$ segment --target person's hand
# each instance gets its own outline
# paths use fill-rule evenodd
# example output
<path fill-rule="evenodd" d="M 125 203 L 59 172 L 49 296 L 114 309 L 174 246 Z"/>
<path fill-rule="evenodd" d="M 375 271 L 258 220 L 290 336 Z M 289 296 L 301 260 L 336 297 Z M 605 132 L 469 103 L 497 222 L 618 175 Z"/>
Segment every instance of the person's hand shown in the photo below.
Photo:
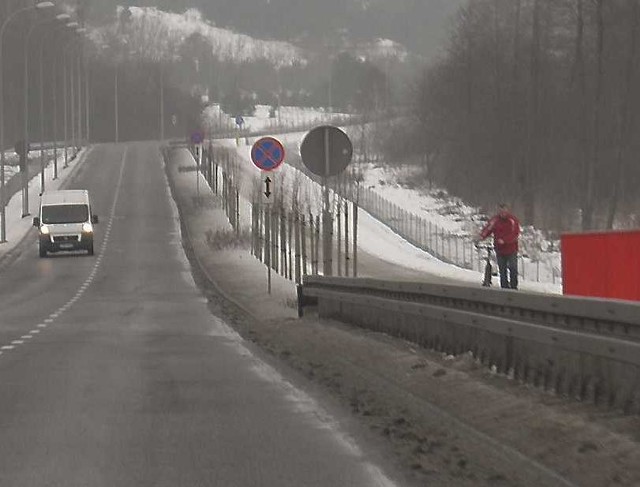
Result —
<path fill-rule="evenodd" d="M 505 243 L 503 239 L 496 239 L 496 243 L 499 245 L 503 245 Z"/>

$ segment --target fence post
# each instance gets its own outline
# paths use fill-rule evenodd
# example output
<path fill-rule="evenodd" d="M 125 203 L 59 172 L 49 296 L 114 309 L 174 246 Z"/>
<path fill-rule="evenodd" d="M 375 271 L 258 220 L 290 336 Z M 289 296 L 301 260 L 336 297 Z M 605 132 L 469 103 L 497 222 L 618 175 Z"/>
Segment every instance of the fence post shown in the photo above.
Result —
<path fill-rule="evenodd" d="M 271 257 L 272 269 L 278 273 L 278 213 L 278 209 L 274 206 L 272 207 L 271 224 Z"/>
<path fill-rule="evenodd" d="M 316 217 L 316 221 L 315 232 L 316 230 L 315 239 L 315 246 L 316 256 L 315 260 L 316 264 L 316 274 L 318 274 L 319 265 L 320 261 L 320 252 L 321 230 L 321 224 L 320 217 L 318 214 Z M 322 256 L 324 260 L 324 255 L 322 255 Z"/>
<path fill-rule="evenodd" d="M 295 235 L 294 239 L 295 251 L 295 281 L 297 284 L 301 284 L 301 225 L 299 211 L 295 211 L 294 218 L 294 231 Z"/>
<path fill-rule="evenodd" d="M 293 258 L 294 256 L 293 242 L 294 234 L 294 220 L 293 213 L 289 211 L 287 220 L 288 226 L 288 262 L 289 274 L 288 276 L 289 280 L 293 280 L 294 266 Z"/>
<path fill-rule="evenodd" d="M 264 263 L 270 270 L 271 266 L 271 232 L 270 209 L 268 205 L 267 205 L 264 211 L 264 239 L 265 243 L 264 248 L 265 248 L 264 255 Z"/>
<path fill-rule="evenodd" d="M 301 213 L 300 218 L 300 222 L 301 244 L 302 264 L 301 275 L 308 275 L 307 258 L 307 243 L 306 226 L 306 222 L 305 215 Z"/>
<path fill-rule="evenodd" d="M 310 211 L 309 217 L 310 241 L 310 254 L 311 274 L 314 275 L 316 274 L 315 267 L 315 239 L 314 220 L 313 216 Z"/>
<path fill-rule="evenodd" d="M 349 278 L 349 201 L 345 199 L 344 205 L 344 209 L 345 241 L 344 251 L 345 255 L 345 276 Z"/>
<path fill-rule="evenodd" d="M 287 218 L 283 208 L 281 205 L 280 210 L 280 257 L 281 261 L 280 266 L 280 274 L 286 278 L 288 274 L 287 246 L 287 227 L 286 229 Z"/>
<path fill-rule="evenodd" d="M 336 214 L 337 220 L 337 273 L 338 277 L 342 277 L 342 246 L 341 248 L 342 240 L 342 232 L 341 205 L 338 199 L 337 208 L 337 216 Z"/>
<path fill-rule="evenodd" d="M 236 189 L 235 196 L 235 207 L 236 213 L 235 212 L 236 229 L 236 233 L 238 237 L 240 234 L 240 204 L 239 191 L 240 190 Z"/>
<path fill-rule="evenodd" d="M 353 203 L 353 209 L 352 213 L 353 217 L 353 253 L 353 277 L 358 277 L 358 265 L 357 261 L 358 255 L 358 235 L 357 231 L 358 225 L 358 206 L 355 200 Z"/>
<path fill-rule="evenodd" d="M 257 244 L 256 239 L 257 231 L 256 208 L 256 203 L 252 201 L 251 208 L 251 253 L 255 258 L 257 251 Z"/>

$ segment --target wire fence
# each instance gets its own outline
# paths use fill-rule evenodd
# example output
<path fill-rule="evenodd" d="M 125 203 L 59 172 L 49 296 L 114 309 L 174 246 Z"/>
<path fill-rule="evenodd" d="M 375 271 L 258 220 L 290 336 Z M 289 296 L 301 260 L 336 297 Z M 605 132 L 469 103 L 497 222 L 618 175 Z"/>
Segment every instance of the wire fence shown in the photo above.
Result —
<path fill-rule="evenodd" d="M 467 269 L 482 272 L 484 267 L 484 259 L 482 251 L 475 248 L 472 235 L 461 235 L 450 231 L 417 214 L 411 212 L 386 199 L 376 192 L 368 188 L 361 188 L 358 197 L 360 206 L 378 220 L 416 247 L 425 251 L 442 261 Z M 536 252 L 537 257 L 531 257 L 527 248 L 518 255 L 519 276 L 524 280 L 539 282 L 545 282 L 555 284 L 561 282 L 561 274 L 559 268 L 559 255 L 549 254 L 545 262 L 543 252 Z"/>
<path fill-rule="evenodd" d="M 320 216 L 308 210 L 299 202 L 287 209 L 284 201 L 275 202 L 267 209 L 252 196 L 250 198 L 251 243 L 253 255 L 282 275 L 299 282 L 299 274 L 316 274 L 321 271 L 319 263 L 329 257 L 333 275 L 357 275 L 357 262 L 352 261 L 354 243 L 348 237 L 355 235 L 356 229 L 353 223 L 353 217 L 359 206 L 408 242 L 444 262 L 466 269 L 483 273 L 485 262 L 484 253 L 476 248 L 471 235 L 455 233 L 422 216 L 405 209 L 371 189 L 360 187 L 355 183 L 344 180 L 334 185 L 330 229 L 331 235 L 325 237 Z M 206 150 L 202 171 L 213 191 L 221 195 L 224 209 L 233 228 L 240 234 L 241 193 L 236 182 L 234 166 L 238 164 L 237 156 L 229 150 L 210 154 Z M 519 274 L 522 280 L 556 284 L 561 283 L 560 260 L 559 253 L 546 254 L 539 249 L 524 248 L 518 257 Z M 331 242 L 332 253 L 323 248 L 325 239 Z M 319 180 L 307 173 L 313 180 Z"/>

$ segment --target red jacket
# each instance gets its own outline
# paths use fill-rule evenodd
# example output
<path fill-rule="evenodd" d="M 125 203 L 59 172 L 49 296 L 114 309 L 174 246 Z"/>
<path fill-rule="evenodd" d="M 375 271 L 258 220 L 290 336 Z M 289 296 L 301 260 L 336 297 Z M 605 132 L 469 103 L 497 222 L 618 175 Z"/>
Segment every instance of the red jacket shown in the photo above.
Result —
<path fill-rule="evenodd" d="M 510 255 L 518 252 L 518 240 L 520 232 L 520 225 L 518 219 L 509 212 L 504 217 L 499 215 L 493 217 L 482 230 L 480 236 L 482 240 L 492 234 L 494 238 L 494 245 L 496 252 L 501 255 Z"/>

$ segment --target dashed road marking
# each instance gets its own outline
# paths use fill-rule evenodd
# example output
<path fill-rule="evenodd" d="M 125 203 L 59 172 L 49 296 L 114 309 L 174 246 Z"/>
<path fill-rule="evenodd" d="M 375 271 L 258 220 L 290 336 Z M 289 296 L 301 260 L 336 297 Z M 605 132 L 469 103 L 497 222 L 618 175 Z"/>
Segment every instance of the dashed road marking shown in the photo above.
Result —
<path fill-rule="evenodd" d="M 85 292 L 93 282 L 101 266 L 104 253 L 106 251 L 115 215 L 116 208 L 122 184 L 128 148 L 125 148 L 121 162 L 119 177 L 117 184 L 106 233 L 101 246 L 102 252 L 98 256 L 88 277 L 80 287 L 75 296 L 41 323 L 37 325 L 36 329 L 31 330 L 28 335 L 24 335 L 18 340 L 13 340 L 10 345 L 0 346 L 0 356 L 5 351 L 14 350 L 17 345 L 23 345 L 25 341 L 34 338 L 33 335 L 38 334 L 45 329 L 64 313 L 83 296 Z"/>

